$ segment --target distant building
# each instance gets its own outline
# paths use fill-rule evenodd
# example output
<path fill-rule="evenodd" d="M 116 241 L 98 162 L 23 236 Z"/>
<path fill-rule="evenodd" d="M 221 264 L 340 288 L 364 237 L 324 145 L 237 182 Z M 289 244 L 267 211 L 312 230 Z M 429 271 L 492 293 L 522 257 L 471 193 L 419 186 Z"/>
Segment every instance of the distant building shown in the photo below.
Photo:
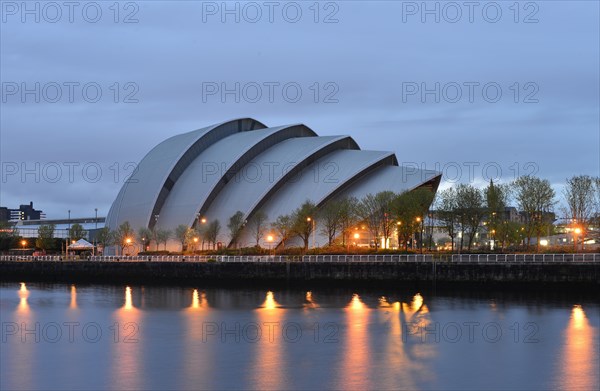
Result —
<path fill-rule="evenodd" d="M 28 203 L 30 204 L 20 205 L 19 209 L 9 209 L 5 207 L 0 207 L 0 221 L 8 221 L 31 220 L 39 220 L 45 217 L 44 211 L 34 209 L 33 202 Z"/>
<path fill-rule="evenodd" d="M 4 207 L 0 207 L 0 221 L 8 221 L 10 218 L 10 213 L 8 208 Z"/>

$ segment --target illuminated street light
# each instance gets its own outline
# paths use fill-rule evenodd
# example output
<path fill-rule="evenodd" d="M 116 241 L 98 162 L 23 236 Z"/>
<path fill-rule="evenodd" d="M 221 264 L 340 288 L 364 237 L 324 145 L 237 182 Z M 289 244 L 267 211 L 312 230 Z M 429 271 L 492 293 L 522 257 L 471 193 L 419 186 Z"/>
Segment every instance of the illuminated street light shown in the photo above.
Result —
<path fill-rule="evenodd" d="M 27 241 L 26 240 L 22 240 L 21 243 L 21 244 L 23 248 L 24 250 L 26 245 L 27 245 Z"/>
<path fill-rule="evenodd" d="M 354 235 L 354 239 L 359 239 L 360 238 L 360 234 L 359 233 L 355 233 Z"/>
<path fill-rule="evenodd" d="M 272 243 L 274 240 L 274 239 L 273 235 L 268 235 L 267 237 L 267 241 L 269 244 L 269 255 L 271 255 L 271 249 Z"/>
<path fill-rule="evenodd" d="M 574 230 L 574 237 L 573 241 L 574 245 L 574 251 L 576 251 L 577 247 L 577 236 L 580 235 L 582 231 L 581 228 L 577 227 Z"/>
<path fill-rule="evenodd" d="M 315 220 L 313 220 L 310 216 L 306 218 L 307 223 L 308 222 L 312 224 L 311 225 L 313 236 L 313 248 L 316 248 L 316 239 L 315 224 Z"/>

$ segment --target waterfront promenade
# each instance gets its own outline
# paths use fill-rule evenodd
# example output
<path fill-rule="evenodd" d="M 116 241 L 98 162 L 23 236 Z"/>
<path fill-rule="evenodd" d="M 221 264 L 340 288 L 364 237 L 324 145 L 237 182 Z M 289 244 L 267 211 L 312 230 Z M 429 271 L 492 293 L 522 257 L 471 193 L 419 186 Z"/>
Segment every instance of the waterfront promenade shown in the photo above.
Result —
<path fill-rule="evenodd" d="M 15 261 L 19 262 L 44 261 L 80 261 L 103 262 L 216 262 L 220 263 L 243 262 L 258 263 L 273 262 L 280 263 L 291 262 L 314 263 L 410 263 L 419 262 L 472 263 L 501 264 L 514 263 L 518 264 L 527 263 L 600 263 L 600 253 L 578 253 L 576 254 L 384 254 L 378 255 L 374 254 L 368 255 L 310 255 L 298 256 L 276 255 L 243 255 L 239 256 L 223 255 L 183 255 L 137 256 L 93 256 L 82 258 L 55 255 L 51 256 L 0 256 L 0 261 Z"/>
<path fill-rule="evenodd" d="M 427 254 L 420 255 L 326 255 L 294 257 L 276 256 L 228 256 L 100 257 L 77 260 L 62 260 L 58 257 L 0 257 L 0 279 L 6 281 L 27 281 L 113 283 L 117 282 L 146 284 L 159 283 L 192 285 L 205 284 L 249 284 L 298 283 L 349 284 L 356 285 L 366 284 L 431 283 L 493 284 L 503 285 L 553 285 L 562 283 L 574 288 L 595 289 L 600 283 L 600 254 L 470 254 L 438 256 Z"/>

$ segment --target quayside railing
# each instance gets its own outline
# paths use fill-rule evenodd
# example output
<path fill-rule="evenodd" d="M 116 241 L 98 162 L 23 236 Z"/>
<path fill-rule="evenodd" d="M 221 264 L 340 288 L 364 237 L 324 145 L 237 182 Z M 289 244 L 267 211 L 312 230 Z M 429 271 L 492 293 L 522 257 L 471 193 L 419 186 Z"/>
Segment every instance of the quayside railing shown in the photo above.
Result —
<path fill-rule="evenodd" d="M 225 255 L 176 255 L 142 256 L 91 256 L 83 258 L 72 256 L 67 257 L 58 255 L 34 256 L 4 255 L 0 256 L 0 261 L 31 262 L 60 262 L 64 261 L 99 262 L 199 262 L 238 263 L 242 262 L 255 263 L 273 262 L 278 263 L 293 262 L 316 263 L 408 263 L 421 262 L 454 263 L 488 263 L 492 264 L 519 263 L 600 263 L 600 253 L 578 253 L 576 254 L 447 254 L 442 255 L 434 254 L 390 254 L 380 255 L 376 254 L 368 255 L 306 255 L 302 256 L 270 255 L 235 256 Z"/>

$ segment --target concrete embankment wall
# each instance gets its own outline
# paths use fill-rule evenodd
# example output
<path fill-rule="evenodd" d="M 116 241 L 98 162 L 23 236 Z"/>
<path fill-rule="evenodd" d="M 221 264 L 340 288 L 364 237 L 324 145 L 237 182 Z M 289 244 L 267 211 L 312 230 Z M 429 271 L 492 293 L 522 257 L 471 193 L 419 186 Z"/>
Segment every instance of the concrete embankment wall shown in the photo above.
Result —
<path fill-rule="evenodd" d="M 108 262 L 86 261 L 38 261 L 26 262 L 0 261 L 0 279 L 4 281 L 92 282 L 105 283 L 175 283 L 186 284 L 209 283 L 253 283 L 262 281 L 292 283 L 301 283 L 305 282 L 375 284 L 404 282 L 449 283 L 544 284 L 553 285 L 562 283 L 576 286 L 597 287 L 600 283 L 600 263 L 479 263 L 415 262 L 398 263 L 384 262 L 321 263 L 279 262 L 194 263 L 190 262 Z"/>

